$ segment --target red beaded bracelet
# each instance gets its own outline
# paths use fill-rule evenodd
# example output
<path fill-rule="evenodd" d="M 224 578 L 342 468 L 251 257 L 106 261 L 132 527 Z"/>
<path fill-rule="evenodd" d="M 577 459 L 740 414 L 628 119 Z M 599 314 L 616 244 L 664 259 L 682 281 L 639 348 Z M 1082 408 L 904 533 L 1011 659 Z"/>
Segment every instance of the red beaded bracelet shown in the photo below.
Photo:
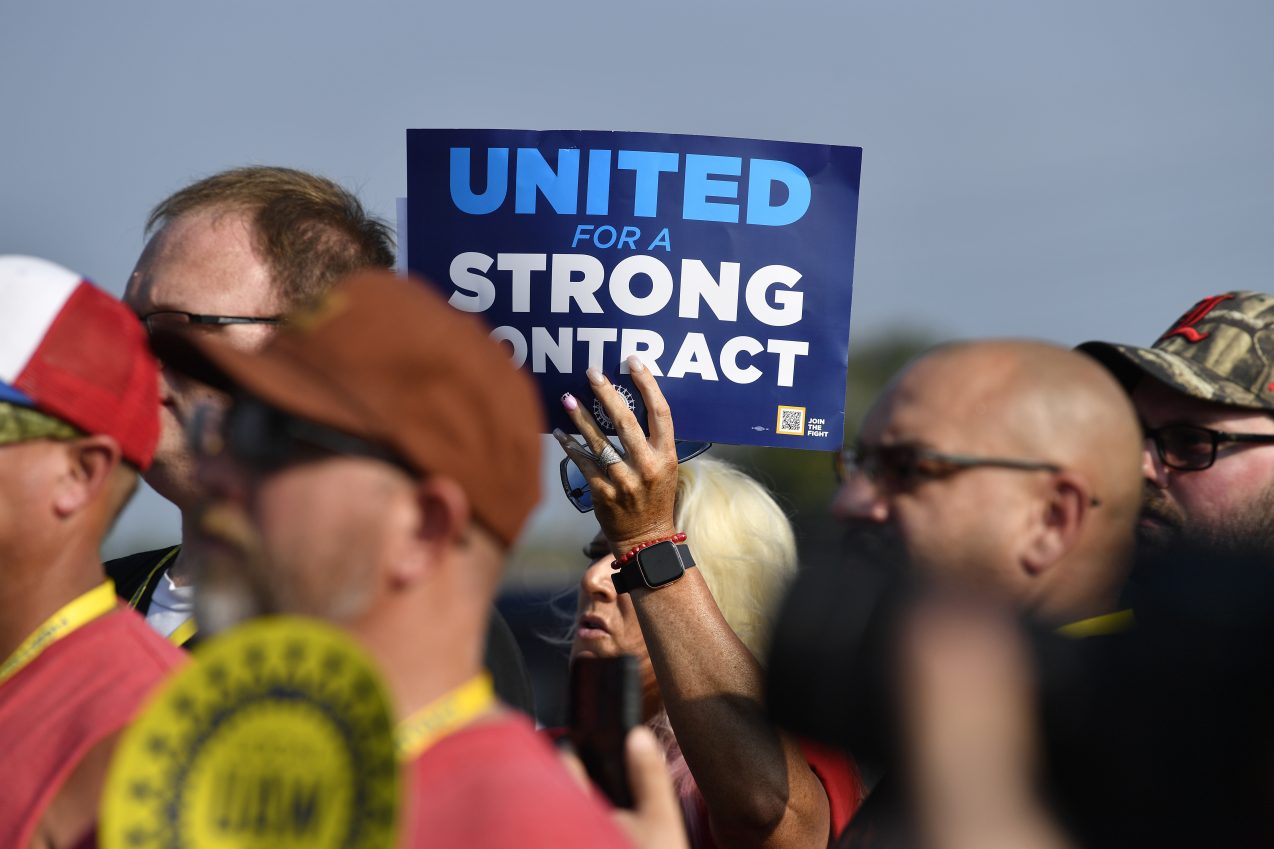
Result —
<path fill-rule="evenodd" d="M 619 569 L 635 557 L 638 552 L 653 545 L 663 542 L 672 542 L 675 544 L 680 544 L 686 542 L 687 536 L 684 532 L 678 532 L 670 536 L 662 537 L 642 542 L 632 548 L 620 558 L 612 562 L 612 569 Z"/>

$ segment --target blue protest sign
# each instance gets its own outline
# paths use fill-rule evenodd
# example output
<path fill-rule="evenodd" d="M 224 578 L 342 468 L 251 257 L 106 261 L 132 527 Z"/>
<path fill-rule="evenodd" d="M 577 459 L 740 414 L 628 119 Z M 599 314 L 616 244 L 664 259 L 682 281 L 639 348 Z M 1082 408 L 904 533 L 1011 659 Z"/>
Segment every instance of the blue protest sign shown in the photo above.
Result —
<path fill-rule="evenodd" d="M 713 137 L 589 131 L 408 130 L 407 252 L 409 269 L 430 279 L 457 309 L 482 314 L 519 364 L 531 370 L 541 385 L 551 425 L 572 429 L 557 399 L 567 391 L 592 404 L 584 371 L 598 367 L 638 402 L 623 361 L 635 353 L 651 368 L 672 405 L 678 438 L 742 444 L 834 450 L 842 438 L 861 148 Z"/>

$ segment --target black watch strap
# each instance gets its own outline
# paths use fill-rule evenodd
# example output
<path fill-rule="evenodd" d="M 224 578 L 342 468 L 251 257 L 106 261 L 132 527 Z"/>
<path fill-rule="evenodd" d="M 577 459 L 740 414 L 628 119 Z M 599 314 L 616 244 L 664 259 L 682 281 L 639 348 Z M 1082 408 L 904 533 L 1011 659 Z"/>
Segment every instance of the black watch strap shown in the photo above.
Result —
<path fill-rule="evenodd" d="M 638 588 L 654 588 L 646 580 L 639 562 L 641 552 L 617 571 L 611 574 L 611 578 L 617 593 L 623 594 Z M 684 544 L 674 544 L 684 570 L 695 567 L 695 562 L 688 545 Z M 673 581 L 667 581 L 658 586 L 665 586 Z"/>

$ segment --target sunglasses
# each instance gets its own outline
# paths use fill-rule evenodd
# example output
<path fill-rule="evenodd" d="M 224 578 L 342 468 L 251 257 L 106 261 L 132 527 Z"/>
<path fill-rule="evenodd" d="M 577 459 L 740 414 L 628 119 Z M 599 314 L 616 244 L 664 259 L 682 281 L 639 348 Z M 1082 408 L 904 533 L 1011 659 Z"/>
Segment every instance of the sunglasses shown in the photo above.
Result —
<path fill-rule="evenodd" d="M 250 316 L 233 316 L 202 314 L 173 310 L 161 310 L 138 316 L 148 333 L 153 334 L 161 330 L 186 330 L 192 327 L 222 327 L 232 325 L 260 324 L 269 325 L 279 325 L 285 320 L 282 315 L 254 317 Z"/>
<path fill-rule="evenodd" d="M 591 512 L 594 508 L 592 496 L 587 479 L 575 463 L 569 457 L 562 460 L 560 466 L 560 473 L 563 489 L 569 501 L 580 513 Z M 675 446 L 678 465 L 704 453 L 712 446 L 712 442 L 676 441 Z"/>
<path fill-rule="evenodd" d="M 1058 465 L 1042 461 L 943 453 L 911 444 L 884 445 L 869 447 L 860 445 L 837 452 L 834 458 L 834 466 L 838 482 L 844 482 L 854 471 L 860 471 L 870 480 L 887 490 L 896 492 L 907 491 L 926 481 L 947 477 L 967 469 L 988 467 L 1024 471 L 1044 471 L 1056 473 L 1062 470 Z"/>
<path fill-rule="evenodd" d="M 218 405 L 204 404 L 197 407 L 187 429 L 193 452 L 199 457 L 214 457 L 224 452 L 240 464 L 260 472 L 270 473 L 288 466 L 336 455 L 365 457 L 380 460 L 396 466 L 415 477 L 419 474 L 405 459 L 388 447 L 284 412 L 250 396 L 239 396 L 226 411 Z"/>

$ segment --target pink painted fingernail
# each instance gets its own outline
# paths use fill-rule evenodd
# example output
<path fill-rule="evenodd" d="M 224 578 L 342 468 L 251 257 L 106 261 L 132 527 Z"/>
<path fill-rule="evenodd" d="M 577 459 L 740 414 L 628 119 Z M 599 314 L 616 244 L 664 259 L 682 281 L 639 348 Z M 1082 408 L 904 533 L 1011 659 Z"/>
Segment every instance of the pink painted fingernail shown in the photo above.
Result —
<path fill-rule="evenodd" d="M 605 378 L 601 371 L 595 368 L 590 367 L 586 372 L 587 377 L 591 384 L 598 386 L 604 385 L 605 382 Z"/>
<path fill-rule="evenodd" d="M 637 373 L 643 371 L 645 368 L 644 363 L 635 355 L 630 355 L 627 359 L 627 363 L 630 373 Z"/>
<path fill-rule="evenodd" d="M 578 407 L 578 402 L 572 393 L 566 392 L 561 397 L 561 401 L 564 408 L 568 411 L 575 411 Z"/>

